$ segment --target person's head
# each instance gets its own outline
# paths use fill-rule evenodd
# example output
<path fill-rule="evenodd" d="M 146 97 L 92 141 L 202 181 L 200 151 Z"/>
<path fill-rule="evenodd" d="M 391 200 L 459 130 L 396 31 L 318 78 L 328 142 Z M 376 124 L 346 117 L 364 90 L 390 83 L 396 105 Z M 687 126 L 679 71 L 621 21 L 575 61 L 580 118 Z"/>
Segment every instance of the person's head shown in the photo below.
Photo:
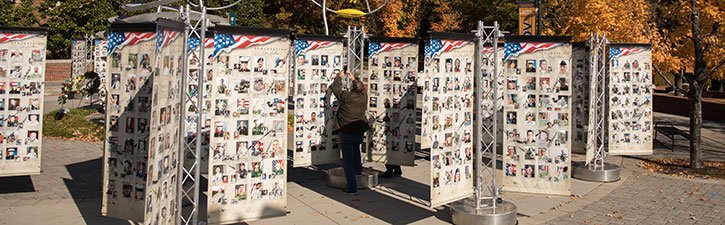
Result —
<path fill-rule="evenodd" d="M 362 81 L 358 80 L 353 80 L 352 83 L 351 88 L 351 92 L 356 93 L 365 93 L 365 86 Z"/>
<path fill-rule="evenodd" d="M 562 60 L 559 65 L 560 67 L 560 73 L 565 73 L 567 70 L 567 62 L 563 60 Z"/>

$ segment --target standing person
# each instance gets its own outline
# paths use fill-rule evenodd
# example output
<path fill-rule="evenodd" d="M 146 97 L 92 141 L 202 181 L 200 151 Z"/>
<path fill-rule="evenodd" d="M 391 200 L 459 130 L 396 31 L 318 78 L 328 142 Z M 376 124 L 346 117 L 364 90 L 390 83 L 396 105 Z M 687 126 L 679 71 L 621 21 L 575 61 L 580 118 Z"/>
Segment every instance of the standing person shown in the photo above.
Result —
<path fill-rule="evenodd" d="M 334 120 L 332 131 L 337 130 L 339 133 L 344 173 L 347 181 L 347 188 L 343 191 L 352 195 L 357 195 L 357 190 L 356 175 L 362 175 L 362 167 L 360 147 L 363 140 L 363 133 L 370 129 L 366 117 L 367 99 L 368 99 L 364 84 L 359 80 L 355 80 L 351 73 L 344 71 L 336 75 L 330 87 L 334 95 L 339 101 L 339 108 Z M 342 90 L 341 85 L 343 75 L 347 75 L 352 82 L 350 90 L 346 91 Z"/>

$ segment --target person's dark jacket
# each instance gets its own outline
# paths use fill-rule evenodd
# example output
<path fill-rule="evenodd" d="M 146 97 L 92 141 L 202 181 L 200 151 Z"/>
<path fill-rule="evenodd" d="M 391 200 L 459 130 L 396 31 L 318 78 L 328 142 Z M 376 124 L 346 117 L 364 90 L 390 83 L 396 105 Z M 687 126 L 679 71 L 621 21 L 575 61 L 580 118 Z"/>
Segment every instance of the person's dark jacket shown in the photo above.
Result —
<path fill-rule="evenodd" d="M 366 118 L 367 100 L 367 94 L 365 91 L 361 92 L 342 91 L 341 82 L 342 78 L 340 76 L 336 76 L 330 88 L 337 99 L 339 103 L 338 111 L 332 124 L 332 130 L 338 130 L 342 133 L 355 134 L 359 134 L 363 133 L 369 129 Z"/>

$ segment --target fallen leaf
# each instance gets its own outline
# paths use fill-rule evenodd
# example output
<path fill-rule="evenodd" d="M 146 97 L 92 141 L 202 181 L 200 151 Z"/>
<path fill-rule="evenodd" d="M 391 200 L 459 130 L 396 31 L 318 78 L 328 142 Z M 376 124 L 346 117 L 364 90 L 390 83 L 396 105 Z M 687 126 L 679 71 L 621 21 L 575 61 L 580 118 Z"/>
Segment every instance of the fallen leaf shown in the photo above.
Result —
<path fill-rule="evenodd" d="M 698 200 L 702 201 L 706 201 L 706 199 L 705 198 L 701 198 Z"/>
<path fill-rule="evenodd" d="M 586 221 L 584 222 L 588 224 L 592 222 L 590 220 L 586 220 Z"/>
<path fill-rule="evenodd" d="M 683 200 L 684 201 L 679 201 L 679 203 L 684 204 L 687 202 Z"/>
<path fill-rule="evenodd" d="M 370 216 L 365 215 L 361 215 L 360 218 L 370 218 Z"/>
<path fill-rule="evenodd" d="M 623 217 L 624 216 L 621 215 L 617 216 L 617 219 L 622 219 Z"/>
<path fill-rule="evenodd" d="M 694 217 L 690 217 L 691 220 L 696 220 L 696 217 L 692 216 Z"/>

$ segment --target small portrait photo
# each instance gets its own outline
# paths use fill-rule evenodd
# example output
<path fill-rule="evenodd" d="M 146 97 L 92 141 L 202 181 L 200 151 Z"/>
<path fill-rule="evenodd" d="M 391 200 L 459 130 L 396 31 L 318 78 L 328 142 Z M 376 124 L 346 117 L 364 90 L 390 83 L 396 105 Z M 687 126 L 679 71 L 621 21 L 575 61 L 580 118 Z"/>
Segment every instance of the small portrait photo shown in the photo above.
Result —
<path fill-rule="evenodd" d="M 449 58 L 445 59 L 444 73 L 445 72 L 447 73 L 454 72 L 453 67 L 453 60 L 452 58 Z"/>
<path fill-rule="evenodd" d="M 319 55 L 311 55 L 311 64 L 312 66 L 316 66 L 320 65 L 319 58 L 320 58 Z"/>
<path fill-rule="evenodd" d="M 25 123 L 24 121 L 24 125 L 31 127 L 34 127 L 39 125 L 39 118 L 40 118 L 39 114 L 30 114 L 28 115 L 28 119 Z"/>
<path fill-rule="evenodd" d="M 517 82 L 517 78 L 515 77 L 508 77 L 506 81 L 506 88 L 509 90 L 516 90 L 517 86 L 518 86 Z"/>
<path fill-rule="evenodd" d="M 128 59 L 127 70 L 128 68 L 133 69 L 137 69 L 138 67 L 138 54 L 132 53 L 128 55 Z"/>
<path fill-rule="evenodd" d="M 542 73 L 547 73 L 551 72 L 552 69 L 550 65 L 549 65 L 547 60 L 541 59 L 543 60 L 539 60 L 539 71 Z"/>
<path fill-rule="evenodd" d="M 369 107 L 377 107 L 377 99 L 378 101 L 377 97 L 370 97 Z"/>
<path fill-rule="evenodd" d="M 516 72 L 517 66 L 517 60 L 515 59 L 509 59 L 506 63 L 506 68 L 508 72 Z"/>
<path fill-rule="evenodd" d="M 536 77 L 528 77 L 526 81 L 526 89 L 530 91 L 532 91 L 536 90 L 536 85 L 537 87 Z"/>
<path fill-rule="evenodd" d="M 31 110 L 39 110 L 40 108 L 40 103 L 39 98 L 31 98 L 29 103 L 30 109 Z"/>
<path fill-rule="evenodd" d="M 7 77 L 7 66 L 3 65 L 0 65 L 0 78 L 4 78 Z"/>
<path fill-rule="evenodd" d="M 9 53 L 8 49 L 0 49 L 0 62 L 6 62 L 8 58 L 9 54 Z"/>
<path fill-rule="evenodd" d="M 10 98 L 9 101 L 8 106 L 8 110 L 20 110 L 21 108 L 20 103 L 20 99 L 18 98 Z"/>
<path fill-rule="evenodd" d="M 131 197 L 133 191 L 133 187 L 132 183 L 128 181 L 124 181 L 124 183 L 122 187 L 122 193 L 124 197 L 129 198 Z"/>
<path fill-rule="evenodd" d="M 511 112 L 507 112 L 506 123 L 509 124 L 517 124 L 517 112 L 515 111 L 509 111 Z"/>
<path fill-rule="evenodd" d="M 328 55 L 321 55 L 320 58 L 320 66 L 327 66 L 328 64 Z"/>
<path fill-rule="evenodd" d="M 506 163 L 506 167 L 505 170 L 506 176 L 515 177 L 516 177 L 517 170 L 516 166 L 517 167 L 516 163 Z"/>
<path fill-rule="evenodd" d="M 262 73 L 262 74 L 266 75 L 267 73 L 266 65 L 265 62 L 265 58 L 263 57 L 258 57 L 256 61 L 255 68 L 254 67 L 254 72 Z"/>
<path fill-rule="evenodd" d="M 526 60 L 526 67 L 525 72 L 530 73 L 535 73 L 536 71 L 536 60 Z"/>
<path fill-rule="evenodd" d="M 249 65 L 250 58 L 247 56 L 239 56 L 239 62 L 240 66 L 238 70 L 240 72 L 249 72 L 251 71 Z"/>
<path fill-rule="evenodd" d="M 565 60 L 561 60 L 559 63 L 559 67 L 558 72 L 562 74 L 568 72 L 569 70 L 569 66 L 567 61 Z"/>
<path fill-rule="evenodd" d="M 525 164 L 524 173 L 524 177 L 527 178 L 535 178 L 535 165 L 531 164 Z"/>
<path fill-rule="evenodd" d="M 126 124 L 125 129 L 126 127 L 126 133 L 134 133 L 135 129 L 135 119 L 132 117 L 127 117 L 126 120 Z"/>
<path fill-rule="evenodd" d="M 394 57 L 394 62 L 393 67 L 397 69 L 403 69 L 404 67 L 404 65 L 403 65 L 401 57 L 397 56 Z"/>

